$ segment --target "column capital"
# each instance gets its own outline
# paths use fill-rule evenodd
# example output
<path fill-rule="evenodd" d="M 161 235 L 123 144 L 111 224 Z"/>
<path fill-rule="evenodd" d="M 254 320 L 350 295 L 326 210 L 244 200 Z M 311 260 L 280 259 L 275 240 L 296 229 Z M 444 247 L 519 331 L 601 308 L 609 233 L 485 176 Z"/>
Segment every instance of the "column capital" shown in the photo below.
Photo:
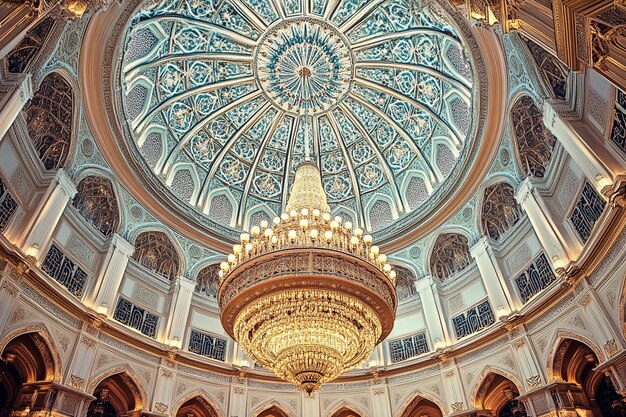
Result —
<path fill-rule="evenodd" d="M 427 289 L 431 289 L 432 290 L 434 286 L 436 289 L 436 283 L 431 275 L 427 275 L 423 277 L 416 280 L 414 285 L 415 285 L 416 290 L 419 292 Z"/>
<path fill-rule="evenodd" d="M 193 292 L 195 289 L 197 283 L 193 280 L 189 278 L 179 275 L 177 275 L 175 281 L 175 285 L 180 286 L 180 288 L 188 291 Z"/>
<path fill-rule="evenodd" d="M 135 249 L 133 244 L 131 243 L 118 233 L 114 233 L 111 239 L 111 244 L 110 242 L 111 247 L 115 248 L 128 257 L 131 257 L 133 254 Z"/>
<path fill-rule="evenodd" d="M 65 170 L 63 168 L 59 168 L 54 178 L 54 182 L 59 185 L 62 191 L 71 199 L 74 197 L 77 192 L 76 186 Z"/>
<path fill-rule="evenodd" d="M 31 73 L 27 73 L 23 78 L 19 86 L 19 93 L 24 103 L 28 102 L 33 96 L 34 92 Z"/>
<path fill-rule="evenodd" d="M 532 181 L 530 176 L 524 179 L 519 186 L 517 191 L 515 194 L 515 198 L 519 205 L 523 205 L 524 203 L 532 193 L 535 188 L 536 188 Z"/>
<path fill-rule="evenodd" d="M 483 253 L 487 253 L 489 254 L 493 253 L 493 249 L 490 242 L 489 238 L 483 235 L 470 249 L 470 254 L 475 258 L 479 256 Z"/>

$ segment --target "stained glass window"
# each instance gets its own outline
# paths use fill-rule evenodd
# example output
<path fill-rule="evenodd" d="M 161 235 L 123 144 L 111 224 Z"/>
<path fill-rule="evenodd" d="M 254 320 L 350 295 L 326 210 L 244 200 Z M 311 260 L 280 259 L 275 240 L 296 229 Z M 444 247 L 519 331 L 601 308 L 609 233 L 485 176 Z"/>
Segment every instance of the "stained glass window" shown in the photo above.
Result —
<path fill-rule="evenodd" d="M 87 274 L 61 251 L 54 243 L 50 248 L 42 264 L 42 270 L 59 282 L 71 293 L 78 298 L 82 297 L 84 288 L 87 278 Z"/>
<path fill-rule="evenodd" d="M 425 331 L 402 339 L 390 341 L 389 346 L 390 354 L 392 363 L 400 362 L 420 355 L 429 351 L 428 344 Z"/>
<path fill-rule="evenodd" d="M 191 330 L 188 349 L 191 352 L 221 361 L 225 361 L 226 340 L 221 338 L 204 333 L 195 330 Z"/>
<path fill-rule="evenodd" d="M 542 254 L 533 261 L 533 262 L 524 272 L 515 279 L 515 283 L 522 301 L 526 303 L 531 297 L 547 287 L 553 282 L 555 281 L 556 277 L 545 254 Z"/>
<path fill-rule="evenodd" d="M 497 240 L 513 226 L 517 223 L 521 215 L 521 211 L 515 199 L 515 194 L 512 186 L 506 183 L 498 183 L 486 188 L 484 192 L 484 199 L 482 207 L 481 222 L 484 230 L 490 238 Z"/>
<path fill-rule="evenodd" d="M 81 180 L 77 187 L 77 192 L 72 204 L 77 208 L 83 217 L 87 220 L 104 235 L 108 237 L 112 235 L 118 227 L 119 221 L 118 207 L 111 182 L 105 178 L 94 176 L 90 176 Z"/>
<path fill-rule="evenodd" d="M 471 308 L 464 313 L 452 318 L 452 322 L 457 339 L 467 336 L 479 331 L 484 328 L 489 326 L 495 322 L 495 317 L 488 300 L 486 300 Z"/>
<path fill-rule="evenodd" d="M 0 178 L 0 232 L 4 231 L 11 218 L 19 206 Z"/>
<path fill-rule="evenodd" d="M 467 237 L 456 233 L 446 233 L 438 236 L 435 242 L 430 259 L 430 266 L 432 275 L 442 280 L 466 268 L 471 262 L 471 257 L 469 251 L 469 245 Z"/>
<path fill-rule="evenodd" d="M 62 76 L 56 73 L 51 73 L 44 78 L 39 88 L 24 110 L 26 117 L 29 136 L 38 155 L 46 170 L 54 170 L 64 165 L 68 155 L 71 141 L 73 109 L 73 97 L 72 88 Z"/>
<path fill-rule="evenodd" d="M 219 288 L 219 278 L 218 273 L 220 269 L 219 264 L 214 264 L 206 267 L 199 271 L 196 279 L 197 283 L 195 289 L 196 292 L 201 292 L 207 295 L 212 298 L 216 298 Z"/>
<path fill-rule="evenodd" d="M 589 239 L 595 223 L 603 212 L 607 202 L 598 194 L 594 187 L 585 180 L 585 184 L 572 213 L 570 216 L 570 220 L 579 237 L 583 243 Z"/>
<path fill-rule="evenodd" d="M 175 278 L 179 271 L 180 260 L 177 252 L 173 245 L 166 235 L 163 232 L 151 231 L 140 234 L 135 241 L 135 251 L 133 255 L 134 259 L 147 268 L 171 280 Z"/>
<path fill-rule="evenodd" d="M 543 123 L 543 118 L 542 113 L 529 96 L 522 96 L 516 101 L 511 110 L 511 122 L 518 152 L 520 169 L 525 175 L 540 178 L 544 177 L 545 171 L 549 164 L 551 159 L 553 150 L 556 143 L 556 138 L 547 128 Z"/>
<path fill-rule="evenodd" d="M 617 90 L 616 103 L 613 124 L 611 132 L 611 139 L 622 151 L 626 153 L 626 94 L 619 90 Z"/>
<path fill-rule="evenodd" d="M 122 323 L 138 330 L 143 334 L 155 339 L 158 326 L 159 317 L 146 311 L 146 310 L 136 306 L 131 302 L 121 297 L 120 297 L 114 313 L 114 319 Z"/>

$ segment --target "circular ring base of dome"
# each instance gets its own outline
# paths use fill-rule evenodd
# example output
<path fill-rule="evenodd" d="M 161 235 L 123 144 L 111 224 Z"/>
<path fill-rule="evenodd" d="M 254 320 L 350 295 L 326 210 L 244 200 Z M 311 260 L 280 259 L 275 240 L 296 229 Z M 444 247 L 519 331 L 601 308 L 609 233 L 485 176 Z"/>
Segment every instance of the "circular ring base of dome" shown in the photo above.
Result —
<path fill-rule="evenodd" d="M 353 59 L 348 40 L 333 25 L 317 19 L 308 17 L 297 17 L 284 20 L 269 28 L 259 41 L 254 60 L 256 78 L 265 94 L 275 106 L 292 115 L 314 115 L 325 112 L 335 107 L 351 90 L 354 70 Z"/>

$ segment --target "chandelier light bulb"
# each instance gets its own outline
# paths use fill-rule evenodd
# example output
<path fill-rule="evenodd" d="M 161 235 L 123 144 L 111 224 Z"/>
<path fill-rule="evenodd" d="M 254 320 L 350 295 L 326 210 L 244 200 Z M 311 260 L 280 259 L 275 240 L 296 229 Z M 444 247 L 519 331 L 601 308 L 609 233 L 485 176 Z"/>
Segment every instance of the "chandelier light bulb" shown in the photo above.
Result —
<path fill-rule="evenodd" d="M 342 224 L 341 217 L 332 218 L 317 167 L 306 160 L 298 167 L 285 212 L 273 220 L 274 226 L 271 230 L 266 222 L 250 228 L 250 234 L 241 234 L 241 245 L 234 245 L 228 261 L 221 264 L 219 300 L 222 326 L 239 344 L 248 357 L 309 394 L 340 375 L 365 363 L 376 347 L 391 331 L 394 322 L 397 299 L 393 282 L 394 272 L 377 246 L 372 246 L 372 235 L 365 235 L 349 221 Z"/>
<path fill-rule="evenodd" d="M 265 229 L 269 227 L 268 221 L 266 220 L 264 220 L 260 222 L 260 225 L 261 229 Z"/>
<path fill-rule="evenodd" d="M 281 218 L 277 216 L 278 217 L 274 217 L 273 222 L 274 225 L 276 225 L 280 224 L 281 220 Z"/>

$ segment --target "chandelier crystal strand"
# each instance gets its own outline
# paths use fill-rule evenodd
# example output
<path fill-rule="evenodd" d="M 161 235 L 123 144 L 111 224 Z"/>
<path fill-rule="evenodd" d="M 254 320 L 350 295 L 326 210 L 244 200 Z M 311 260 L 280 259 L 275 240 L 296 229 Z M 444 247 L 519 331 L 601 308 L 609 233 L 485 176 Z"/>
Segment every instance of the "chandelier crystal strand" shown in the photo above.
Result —
<path fill-rule="evenodd" d="M 233 251 L 220 266 L 221 285 L 219 295 L 222 325 L 250 358 L 309 394 L 325 383 L 358 366 L 368 359 L 374 349 L 391 331 L 397 302 L 394 286 L 395 272 L 377 246 L 372 244 L 372 236 L 338 217 L 332 218 L 322 185 L 319 170 L 311 161 L 308 132 L 304 132 L 308 157 L 298 167 L 285 213 L 274 219 L 272 225 L 265 221 L 240 235 L 240 243 L 233 246 Z"/>

